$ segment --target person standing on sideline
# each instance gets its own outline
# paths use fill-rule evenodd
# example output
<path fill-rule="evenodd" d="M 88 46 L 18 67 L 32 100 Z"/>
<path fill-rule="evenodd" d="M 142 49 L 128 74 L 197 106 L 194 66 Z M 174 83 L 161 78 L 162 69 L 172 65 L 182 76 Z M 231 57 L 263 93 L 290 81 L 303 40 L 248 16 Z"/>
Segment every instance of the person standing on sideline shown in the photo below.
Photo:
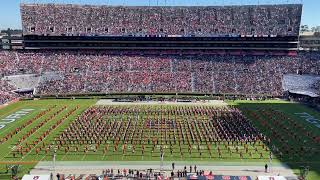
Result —
<path fill-rule="evenodd" d="M 176 169 L 175 168 L 175 163 L 173 161 L 172 166 L 172 170 Z"/>
<path fill-rule="evenodd" d="M 265 173 L 269 172 L 268 171 L 268 166 L 269 165 L 265 164 Z"/>

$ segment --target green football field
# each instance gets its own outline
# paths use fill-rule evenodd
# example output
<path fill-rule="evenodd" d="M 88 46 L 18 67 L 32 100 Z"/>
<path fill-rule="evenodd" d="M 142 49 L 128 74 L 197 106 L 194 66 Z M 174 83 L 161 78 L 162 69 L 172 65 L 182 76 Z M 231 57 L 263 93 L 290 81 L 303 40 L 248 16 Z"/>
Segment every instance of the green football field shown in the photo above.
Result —
<path fill-rule="evenodd" d="M 280 159 L 281 162 L 284 162 L 292 168 L 296 174 L 299 174 L 302 166 L 308 166 L 310 170 L 307 178 L 314 180 L 320 179 L 320 142 L 314 142 L 312 138 L 309 138 L 310 134 L 319 138 L 320 134 L 320 129 L 310 122 L 307 122 L 305 117 L 301 117 L 301 114 L 295 114 L 298 113 L 306 113 L 308 114 L 319 122 L 320 118 L 320 113 L 317 111 L 303 105 L 296 103 L 292 103 L 285 101 L 270 100 L 266 101 L 237 101 L 229 102 L 229 105 L 233 105 L 240 108 L 244 113 L 256 126 L 261 132 L 270 137 L 276 132 L 289 144 L 289 148 L 299 150 L 302 146 L 304 149 L 302 153 L 293 153 L 287 158 Z M 283 144 L 279 139 L 281 138 L 273 138 L 272 141 L 277 148 L 283 146 Z M 269 109 L 276 110 L 271 114 L 267 114 L 263 112 Z M 290 120 L 282 118 L 283 114 L 285 118 L 290 118 Z M 305 129 L 297 128 L 299 126 Z M 267 123 L 260 123 L 264 121 Z M 276 124 L 275 121 L 279 121 Z"/>
<path fill-rule="evenodd" d="M 231 106 L 240 109 L 243 113 L 256 128 L 271 139 L 270 147 L 264 144 L 254 145 L 229 145 L 241 147 L 245 146 L 251 154 L 245 152 L 242 158 L 236 153 L 229 153 L 235 149 L 227 151 L 228 147 L 225 142 L 209 144 L 199 144 L 187 138 L 192 148 L 188 150 L 188 143 L 179 145 L 176 143 L 169 146 L 165 136 L 172 137 L 175 131 L 169 131 L 164 134 L 155 134 L 156 130 L 146 130 L 143 125 L 147 122 L 146 114 L 140 112 L 135 115 L 125 114 L 120 117 L 124 119 L 122 127 L 133 126 L 134 130 L 150 139 L 155 137 L 159 138 L 156 146 L 151 142 L 133 142 L 127 144 L 123 141 L 117 142 L 113 140 L 97 145 L 93 143 L 94 147 L 69 143 L 57 149 L 57 138 L 86 110 L 95 104 L 96 100 L 37 100 L 33 101 L 21 101 L 0 109 L 0 124 L 6 124 L 0 131 L 0 173 L 4 174 L 7 165 L 21 164 L 19 174 L 22 175 L 30 170 L 38 161 L 51 161 L 54 149 L 57 153 L 57 161 L 159 161 L 160 147 L 164 149 L 165 161 L 240 162 L 254 162 L 261 163 L 268 162 L 269 150 L 275 147 L 284 153 L 273 152 L 273 163 L 286 162 L 298 175 L 300 166 L 310 166 L 310 171 L 308 177 L 315 180 L 320 178 L 320 145 L 313 137 L 320 137 L 319 128 L 304 119 L 300 113 L 306 113 L 316 119 L 320 119 L 319 113 L 302 105 L 275 100 L 265 101 L 231 101 L 227 103 Z M 184 120 L 190 116 L 194 119 L 193 115 L 180 116 L 176 117 L 182 134 L 187 133 L 202 139 L 202 132 L 194 132 Z M 199 129 L 206 129 L 206 116 L 195 117 L 202 120 L 200 124 L 194 123 L 195 131 Z M 100 119 L 114 125 L 120 115 L 116 114 L 106 118 Z M 151 109 L 166 111 L 176 107 L 171 105 L 165 106 L 153 105 Z M 132 106 L 126 105 L 126 108 L 143 109 L 147 106 Z M 131 118 L 136 118 L 138 123 L 133 125 L 129 123 Z M 216 150 L 219 146 L 222 150 L 220 155 Z M 123 129 L 119 128 L 118 133 L 123 134 Z M 18 151 L 17 147 L 23 147 L 23 151 Z M 114 109 L 120 108 L 116 106 L 110 107 Z M 130 130 L 127 134 L 134 133 Z M 168 125 L 165 124 L 157 129 Z M 191 107 L 182 106 L 187 109 Z M 92 117 L 94 122 L 96 117 Z"/>

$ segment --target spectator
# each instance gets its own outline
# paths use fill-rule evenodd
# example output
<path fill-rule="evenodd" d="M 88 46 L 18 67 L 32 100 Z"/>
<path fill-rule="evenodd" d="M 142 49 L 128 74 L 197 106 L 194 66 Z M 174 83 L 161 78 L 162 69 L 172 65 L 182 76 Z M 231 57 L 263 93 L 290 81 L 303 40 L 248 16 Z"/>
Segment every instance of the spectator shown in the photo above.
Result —
<path fill-rule="evenodd" d="M 55 35 L 117 35 L 127 36 L 131 35 L 136 36 L 196 36 L 243 35 L 256 35 L 260 36 L 267 35 L 278 35 L 282 36 L 291 35 L 298 35 L 302 10 L 302 5 L 269 5 L 214 7 L 170 7 L 166 6 L 148 7 L 96 6 L 49 4 L 21 4 L 21 14 L 24 34 L 35 34 L 42 35 L 46 34 Z"/>
<path fill-rule="evenodd" d="M 36 86 L 36 94 L 63 94 L 113 92 L 183 92 L 229 94 L 264 95 L 280 96 L 283 94 L 282 85 L 283 74 L 294 73 L 300 68 L 303 74 L 309 74 L 320 75 L 320 53 L 315 52 L 303 53 L 299 53 L 298 56 L 275 56 L 269 55 L 261 56 L 249 55 L 243 56 L 204 54 L 196 55 L 168 55 L 161 51 L 162 55 L 152 55 L 144 54 L 138 55 L 114 54 L 110 54 L 100 51 L 93 53 L 89 51 L 81 51 L 78 53 L 71 51 L 25 51 L 21 52 L 9 51 L 0 51 L 0 69 L 3 76 L 26 74 L 30 73 L 39 75 L 40 79 Z M 20 97 L 12 91 L 16 89 L 7 82 L 4 77 L 0 82 L 0 104 L 4 104 Z M 314 84 L 315 88 L 319 90 L 319 84 Z"/>
<path fill-rule="evenodd" d="M 268 166 L 269 165 L 265 164 L 265 173 L 269 172 L 268 171 Z"/>

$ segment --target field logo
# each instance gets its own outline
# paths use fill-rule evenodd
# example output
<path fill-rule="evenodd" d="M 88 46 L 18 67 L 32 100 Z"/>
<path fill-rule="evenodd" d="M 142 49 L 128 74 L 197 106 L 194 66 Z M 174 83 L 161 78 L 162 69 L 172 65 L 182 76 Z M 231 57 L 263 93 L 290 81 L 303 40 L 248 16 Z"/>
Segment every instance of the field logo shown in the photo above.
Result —
<path fill-rule="evenodd" d="M 13 114 L 10 115 L 2 119 L 1 118 L 0 125 L 0 129 L 4 128 L 6 125 L 7 124 L 11 123 L 22 117 L 26 115 L 35 109 L 22 109 L 18 111 Z"/>
<path fill-rule="evenodd" d="M 296 113 L 294 114 L 301 116 L 299 117 L 306 119 L 304 120 L 310 123 L 313 124 L 317 127 L 320 128 L 320 120 L 318 119 L 317 119 L 309 114 L 305 112 L 301 113 Z"/>

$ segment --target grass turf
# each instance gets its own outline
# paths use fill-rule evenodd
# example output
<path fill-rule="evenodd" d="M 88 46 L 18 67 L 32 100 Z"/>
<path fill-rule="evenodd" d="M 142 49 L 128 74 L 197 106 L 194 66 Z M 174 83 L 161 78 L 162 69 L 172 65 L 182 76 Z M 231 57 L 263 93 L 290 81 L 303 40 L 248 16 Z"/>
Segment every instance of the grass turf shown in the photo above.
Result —
<path fill-rule="evenodd" d="M 301 166 L 309 166 L 310 170 L 307 178 L 312 180 L 316 180 L 320 179 L 320 144 L 313 141 L 305 132 L 309 132 L 315 136 L 320 137 L 320 130 L 314 125 L 308 122 L 303 118 L 299 115 L 294 113 L 301 113 L 305 112 L 309 114 L 319 120 L 320 120 L 320 113 L 304 105 L 297 103 L 293 103 L 285 101 L 275 100 L 270 100 L 266 101 L 231 101 L 227 104 L 235 106 L 239 108 L 243 111 L 247 118 L 249 118 L 260 131 L 270 137 L 272 137 L 272 130 L 265 124 L 269 124 L 272 127 L 274 127 L 274 131 L 280 134 L 286 141 L 289 147 L 295 149 L 293 150 L 298 150 L 302 147 L 309 149 L 307 152 L 291 154 L 289 158 L 280 159 L 281 162 L 285 162 L 287 164 L 293 169 L 296 174 L 300 173 Z M 277 147 L 281 147 L 283 143 L 277 137 L 272 139 L 273 144 Z M 267 109 L 274 110 L 275 113 L 268 116 L 263 112 Z M 301 126 L 305 128 L 305 131 L 303 131 L 295 126 L 294 123 Z M 253 116 L 253 112 L 257 114 L 260 121 L 258 121 L 256 116 Z M 282 113 L 286 117 L 282 118 L 278 113 Z M 265 121 L 267 123 L 262 125 L 261 120 Z M 279 127 L 279 123 L 283 125 L 282 127 Z M 289 118 L 292 121 L 289 121 L 285 118 Z M 284 129 L 283 127 L 287 127 L 289 129 Z M 295 133 L 297 137 L 294 136 Z M 279 121 L 276 123 L 274 122 Z"/>
<path fill-rule="evenodd" d="M 25 139 L 25 142 L 29 142 L 34 141 L 36 136 L 47 130 L 52 124 L 65 115 L 69 109 L 79 106 L 79 109 L 72 114 L 56 129 L 50 133 L 44 141 L 46 142 L 50 142 L 54 136 L 58 134 L 62 130 L 72 121 L 86 109 L 97 101 L 93 100 L 36 100 L 34 101 L 21 101 L 0 109 L 0 120 L 22 109 L 28 108 L 29 109 L 34 109 L 34 111 L 9 124 L 6 125 L 6 127 L 0 130 L 0 138 L 4 137 L 7 134 L 12 131 L 17 127 L 22 125 L 42 112 L 47 111 L 50 107 L 53 109 L 34 121 L 17 134 L 4 143 L 0 144 L 0 174 L 1 172 L 0 179 L 7 179 L 6 170 L 6 165 L 15 164 L 10 162 L 12 161 L 25 164 L 20 167 L 19 176 L 21 176 L 29 171 L 33 167 L 36 165 L 37 161 L 39 161 L 44 157 L 36 157 L 32 155 L 33 149 L 23 157 L 19 159 L 12 159 L 11 151 L 20 138 L 26 135 L 27 132 L 36 127 L 39 123 L 44 121 L 49 118 L 52 114 L 65 106 L 67 107 L 63 111 L 41 127 Z M 52 107 L 55 105 L 54 109 Z"/>
<path fill-rule="evenodd" d="M 62 119 L 64 120 L 44 138 L 42 142 L 50 143 L 73 121 L 86 109 L 95 103 L 95 100 L 38 100 L 36 101 L 23 101 L 12 104 L 4 108 L 0 109 L 0 119 L 6 118 L 5 117 L 24 108 L 31 108 L 35 110 L 14 122 L 9 124 L 4 128 L 0 130 L 0 138 L 5 137 L 8 133 L 13 131 L 15 128 L 25 124 L 29 120 L 35 117 L 42 112 L 46 112 L 44 115 L 35 119 L 18 133 L 10 138 L 0 146 L 0 162 L 9 162 L 1 165 L 0 171 L 4 172 L 5 164 L 10 164 L 9 161 L 16 161 L 25 163 L 18 175 L 22 175 L 35 165 L 37 161 L 44 160 L 51 160 L 51 153 L 47 154 L 41 152 L 37 155 L 34 150 L 42 145 L 40 141 L 24 155 L 25 156 L 13 158 L 12 150 L 18 141 L 23 139 L 22 143 L 35 141 L 40 136 Z M 306 112 L 320 120 L 320 115 L 311 109 L 299 104 L 291 103 L 283 101 L 272 100 L 272 101 L 231 101 L 227 103 L 241 109 L 244 113 L 260 131 L 269 136 L 272 135 L 270 129 L 267 128 L 260 122 L 265 121 L 271 125 L 280 118 L 280 114 L 276 114 L 273 120 L 267 119 L 265 110 L 275 110 L 283 113 L 299 124 L 305 127 L 315 135 L 320 136 L 319 129 L 315 127 L 311 124 L 305 121 L 294 113 L 301 112 Z M 107 156 L 100 152 L 84 154 L 82 153 L 69 152 L 66 154 L 64 152 L 58 152 L 57 160 L 72 161 L 72 160 L 95 161 L 106 161 L 123 160 L 128 161 L 155 160 L 159 160 L 159 152 L 152 155 L 144 155 L 143 160 L 141 155 L 129 153 L 124 157 L 119 146 L 119 152 L 114 152 L 110 149 Z M 305 154 L 305 156 L 289 156 L 282 158 L 276 156 L 274 162 L 285 162 L 298 174 L 300 166 L 305 165 L 310 166 L 310 172 L 308 178 L 313 180 L 320 179 L 320 162 L 319 151 L 315 151 L 319 154 Z M 234 162 L 257 162 L 264 163 L 266 159 L 253 158 L 241 159 L 237 156 L 221 159 L 217 157 L 209 158 L 203 158 L 208 154 L 204 154 L 203 157 L 197 157 L 199 153 L 193 153 L 182 158 L 179 154 L 164 157 L 166 161 L 178 160 L 189 161 L 208 161 L 223 162 L 227 161 Z M 289 146 L 298 148 L 302 145 L 288 133 L 294 129 L 291 123 L 285 121 L 280 124 L 288 126 L 289 132 L 275 126 L 277 131 L 288 141 Z M 302 140 L 306 140 L 309 147 L 319 150 L 319 144 L 314 143 L 307 137 L 303 133 L 298 131 L 298 133 Z M 78 107 L 78 109 L 66 118 L 64 118 L 72 109 Z M 277 146 L 281 146 L 280 142 L 276 140 L 271 142 Z M 165 150 L 165 154 L 170 154 L 169 150 Z M 140 150 L 136 148 L 136 153 Z M 39 127 L 42 121 L 43 125 Z M 258 115 L 257 119 L 254 114 Z M 31 130 L 38 129 L 35 131 Z"/>

